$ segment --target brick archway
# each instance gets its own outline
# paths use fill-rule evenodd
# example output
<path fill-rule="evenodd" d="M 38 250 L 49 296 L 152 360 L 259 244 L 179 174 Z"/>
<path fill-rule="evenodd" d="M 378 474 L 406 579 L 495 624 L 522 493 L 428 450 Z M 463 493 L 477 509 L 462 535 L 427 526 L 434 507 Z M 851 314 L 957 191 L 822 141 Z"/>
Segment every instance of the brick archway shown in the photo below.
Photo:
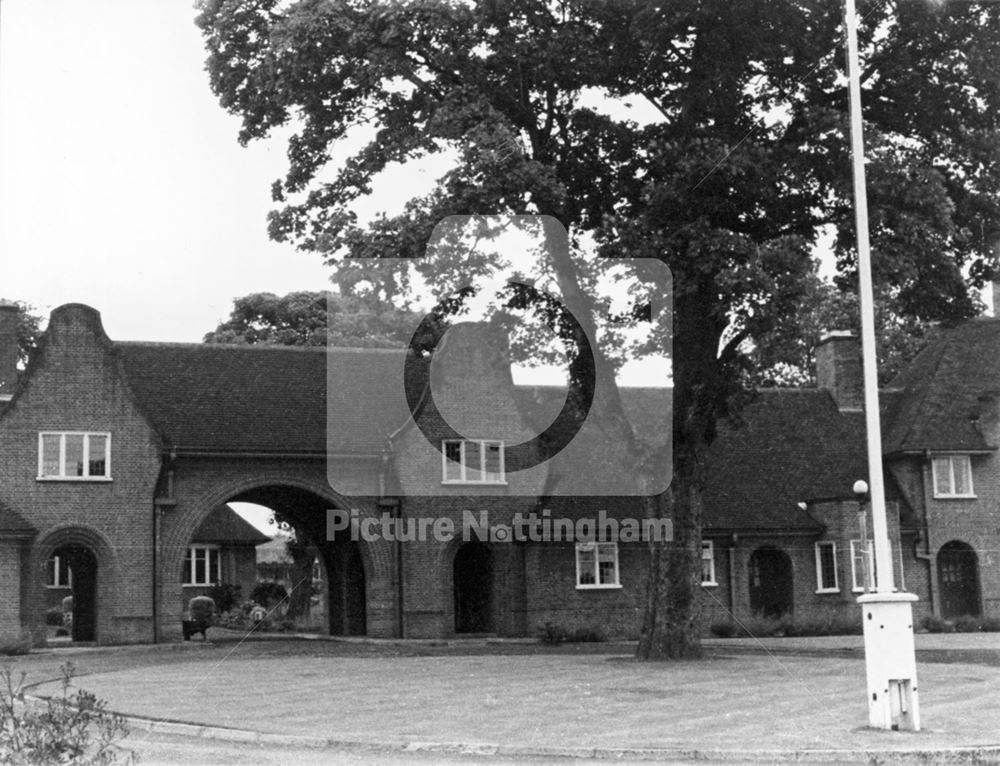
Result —
<path fill-rule="evenodd" d="M 326 515 L 322 509 L 357 508 L 363 516 L 376 514 L 374 503 L 364 498 L 346 498 L 331 490 L 324 473 L 290 470 L 267 469 L 250 472 L 245 469 L 235 478 L 232 466 L 221 465 L 216 472 L 206 472 L 202 463 L 201 490 L 194 493 L 179 480 L 176 506 L 163 512 L 159 549 L 158 592 L 161 632 L 171 635 L 179 632 L 182 609 L 176 607 L 183 602 L 181 587 L 176 574 L 181 571 L 186 551 L 195 532 L 212 510 L 229 501 L 255 502 L 271 508 L 274 504 L 266 498 L 278 499 L 283 492 L 309 500 L 313 542 L 320 548 L 329 583 L 334 552 L 326 549 Z M 352 560 L 364 587 L 350 590 L 365 602 L 359 609 L 355 604 L 350 632 L 356 632 L 358 624 L 369 635 L 393 636 L 396 627 L 395 601 L 387 596 L 392 590 L 395 566 L 392 550 L 385 541 L 366 542 L 362 540 L 351 544 L 355 554 Z"/>
<path fill-rule="evenodd" d="M 92 557 L 95 572 L 91 572 L 93 592 L 87 595 L 93 599 L 92 632 L 86 638 L 101 644 L 117 643 L 127 636 L 118 636 L 115 629 L 113 607 L 119 587 L 117 558 L 111 544 L 101 532 L 91 527 L 82 525 L 64 525 L 48 530 L 32 547 L 29 562 L 32 575 L 28 584 L 30 609 L 29 622 L 34 635 L 45 635 L 45 585 L 47 573 L 47 563 L 57 550 L 77 550 L 85 557 Z"/>

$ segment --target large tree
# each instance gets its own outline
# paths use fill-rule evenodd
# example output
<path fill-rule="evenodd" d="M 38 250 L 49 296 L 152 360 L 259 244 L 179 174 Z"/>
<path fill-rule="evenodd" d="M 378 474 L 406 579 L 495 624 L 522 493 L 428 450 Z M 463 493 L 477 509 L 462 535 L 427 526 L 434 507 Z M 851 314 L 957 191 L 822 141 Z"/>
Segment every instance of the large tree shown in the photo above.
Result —
<path fill-rule="evenodd" d="M 837 3 L 706 0 L 551 0 L 368 2 L 349 0 L 202 0 L 199 22 L 206 39 L 210 81 L 224 108 L 242 118 L 241 142 L 264 138 L 276 127 L 290 125 L 287 175 L 274 184 L 270 234 L 340 264 L 354 256 L 421 256 L 434 225 L 447 215 L 539 213 L 556 217 L 576 241 L 593 239 L 603 256 L 662 259 L 673 271 L 673 483 L 650 503 L 673 516 L 676 540 L 651 549 L 647 606 L 639 648 L 641 657 L 687 657 L 700 655 L 697 597 L 705 456 L 720 420 L 741 401 L 749 350 L 791 317 L 813 271 L 811 248 L 831 229 L 841 280 L 855 279 L 841 17 Z M 901 1 L 860 3 L 863 80 L 876 278 L 903 313 L 918 317 L 956 321 L 974 311 L 968 288 L 993 276 L 1000 212 L 1000 8 Z M 411 201 L 402 214 L 360 226 L 351 208 L 389 164 L 447 151 L 455 163 L 430 194 Z M 368 144 L 340 167 L 328 167 L 332 147 L 359 124 L 374 128 Z M 606 106 L 642 103 L 657 115 L 640 124 Z M 561 289 L 574 291 L 574 274 L 552 263 Z"/>

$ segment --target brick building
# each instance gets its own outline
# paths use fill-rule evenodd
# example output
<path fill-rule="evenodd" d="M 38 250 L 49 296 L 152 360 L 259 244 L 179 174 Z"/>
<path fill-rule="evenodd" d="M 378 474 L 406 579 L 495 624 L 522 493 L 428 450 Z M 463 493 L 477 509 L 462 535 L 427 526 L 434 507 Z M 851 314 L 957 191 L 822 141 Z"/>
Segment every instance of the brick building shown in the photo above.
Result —
<path fill-rule="evenodd" d="M 104 333 L 97 311 L 75 303 L 56 309 L 26 371 L 15 384 L 14 308 L 0 307 L 0 639 L 44 626 L 45 584 L 52 557 L 65 557 L 74 571 L 73 591 L 82 626 L 77 638 L 112 644 L 176 638 L 191 575 L 221 567 L 200 538 L 217 508 L 229 501 L 257 502 L 294 519 L 319 552 L 325 574 L 330 633 L 418 637 L 461 633 L 534 634 L 543 623 L 635 636 L 641 614 L 647 546 L 641 537 L 615 542 L 465 540 L 458 536 L 418 541 L 367 540 L 327 534 L 328 511 L 353 512 L 357 521 L 444 519 L 461 528 L 466 510 L 484 512 L 490 530 L 509 525 L 518 513 L 582 519 L 602 511 L 614 519 L 642 518 L 641 504 L 630 498 L 558 496 L 552 489 L 568 475 L 547 463 L 516 472 L 513 446 L 528 443 L 558 411 L 561 391 L 514 386 L 501 347 L 480 327 L 465 325 L 451 330 L 435 357 L 456 384 L 434 399 L 424 378 L 408 379 L 408 390 L 423 391 L 413 412 L 387 393 L 406 373 L 401 351 L 111 342 Z M 761 391 L 738 427 L 724 426 L 711 450 L 703 538 L 703 593 L 708 619 L 787 614 L 804 617 L 854 613 L 868 567 L 851 486 L 866 474 L 857 341 L 834 334 L 818 347 L 818 389 Z M 942 335 L 883 396 L 891 539 L 905 587 L 922 597 L 917 609 L 947 615 L 998 611 L 998 421 L 991 366 L 1000 358 L 1000 322 L 982 320 Z M 625 389 L 623 405 L 643 439 L 653 442 L 669 432 L 669 398 L 663 389 Z M 598 442 L 583 445 L 590 479 L 625 470 L 627 457 Z M 441 444 L 428 454 L 427 437 Z"/>

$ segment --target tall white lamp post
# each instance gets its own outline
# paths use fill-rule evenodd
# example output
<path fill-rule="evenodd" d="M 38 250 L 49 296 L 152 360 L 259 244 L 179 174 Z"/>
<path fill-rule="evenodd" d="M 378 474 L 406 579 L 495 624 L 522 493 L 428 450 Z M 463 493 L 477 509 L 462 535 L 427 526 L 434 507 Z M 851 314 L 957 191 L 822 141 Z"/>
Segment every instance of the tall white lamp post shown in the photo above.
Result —
<path fill-rule="evenodd" d="M 867 446 L 873 538 L 875 553 L 874 591 L 858 598 L 863 618 L 870 727 L 919 730 L 920 725 L 912 619 L 912 603 L 918 599 L 915 595 L 899 592 L 895 589 L 886 515 L 879 411 L 873 297 L 863 145 L 860 78 L 855 0 L 846 0 L 845 25 L 847 41 L 851 142 L 857 237 Z M 868 489 L 859 482 L 855 491 Z"/>

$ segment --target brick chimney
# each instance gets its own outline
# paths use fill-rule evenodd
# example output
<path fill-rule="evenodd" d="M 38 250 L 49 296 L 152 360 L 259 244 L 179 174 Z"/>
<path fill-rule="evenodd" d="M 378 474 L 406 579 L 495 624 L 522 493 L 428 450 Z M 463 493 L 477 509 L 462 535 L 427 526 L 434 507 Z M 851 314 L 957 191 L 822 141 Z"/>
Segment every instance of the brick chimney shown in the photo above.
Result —
<path fill-rule="evenodd" d="M 0 298 L 0 401 L 9 399 L 12 394 L 16 383 L 18 351 L 17 333 L 19 309 L 15 303 Z"/>
<path fill-rule="evenodd" d="M 850 331 L 831 331 L 822 337 L 815 349 L 817 384 L 819 388 L 829 390 L 840 410 L 862 410 L 864 402 L 863 381 L 863 370 L 860 339 Z"/>

